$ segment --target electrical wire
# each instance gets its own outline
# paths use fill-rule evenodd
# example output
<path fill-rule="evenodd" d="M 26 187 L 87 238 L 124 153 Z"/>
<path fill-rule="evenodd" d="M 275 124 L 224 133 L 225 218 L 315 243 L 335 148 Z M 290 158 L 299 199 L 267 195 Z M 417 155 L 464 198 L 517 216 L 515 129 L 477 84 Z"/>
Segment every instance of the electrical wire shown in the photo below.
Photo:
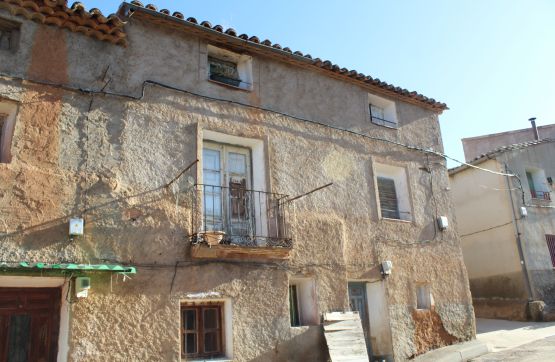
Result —
<path fill-rule="evenodd" d="M 15 76 L 0 72 L 0 76 L 6 77 L 59 88 L 70 91 L 76 91 L 88 94 L 96 94 L 107 95 L 126 98 L 134 100 L 144 100 L 146 85 L 148 84 L 210 100 L 220 102 L 238 105 L 263 111 L 271 112 L 275 114 L 338 131 L 347 133 L 361 137 L 398 146 L 410 150 L 432 155 L 451 160 L 465 166 L 469 167 L 493 174 L 512 177 L 514 174 L 508 174 L 487 169 L 456 159 L 442 152 L 436 151 L 430 148 L 427 149 L 420 147 L 362 133 L 336 126 L 331 125 L 318 121 L 309 119 L 274 110 L 241 102 L 214 97 L 179 88 L 159 82 L 150 80 L 143 81 L 140 96 L 125 93 L 111 92 L 103 89 L 97 90 L 79 87 L 73 87 L 61 84 L 51 82 L 35 80 L 27 78 Z"/>
<path fill-rule="evenodd" d="M 460 235 L 461 238 L 477 234 L 483 232 L 492 230 L 498 228 L 506 226 L 512 224 L 512 221 L 509 221 L 509 222 L 502 224 L 494 226 L 484 229 L 480 230 L 470 233 L 462 235 Z"/>

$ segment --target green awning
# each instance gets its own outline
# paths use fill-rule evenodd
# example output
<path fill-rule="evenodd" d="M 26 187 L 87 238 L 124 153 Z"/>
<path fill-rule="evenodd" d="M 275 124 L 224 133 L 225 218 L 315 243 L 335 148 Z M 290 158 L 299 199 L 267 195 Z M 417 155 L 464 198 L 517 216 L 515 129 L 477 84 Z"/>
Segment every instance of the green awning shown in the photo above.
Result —
<path fill-rule="evenodd" d="M 125 266 L 114 264 L 76 264 L 70 263 L 58 264 L 40 263 L 42 262 L 34 263 L 23 262 L 15 263 L 8 263 L 0 262 L 0 269 L 8 269 L 31 270 L 37 269 L 47 271 L 61 271 L 65 270 L 72 271 L 83 271 L 106 272 L 125 274 L 136 274 L 136 268 L 132 266 Z"/>

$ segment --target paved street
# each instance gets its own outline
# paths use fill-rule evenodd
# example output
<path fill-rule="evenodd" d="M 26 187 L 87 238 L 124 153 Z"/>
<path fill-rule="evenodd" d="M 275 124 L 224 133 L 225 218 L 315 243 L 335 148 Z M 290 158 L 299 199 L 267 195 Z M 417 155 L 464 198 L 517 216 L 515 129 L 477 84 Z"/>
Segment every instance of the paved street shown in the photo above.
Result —
<path fill-rule="evenodd" d="M 471 361 L 478 362 L 516 361 L 550 362 L 555 361 L 555 336 L 544 338 L 537 341 L 525 344 L 518 347 L 497 352 L 487 354 Z"/>
<path fill-rule="evenodd" d="M 476 321 L 477 325 L 477 340 L 487 343 L 491 346 L 492 352 L 472 361 L 555 361 L 555 323 L 529 322 L 518 322 L 501 320 L 483 319 L 478 318 Z"/>

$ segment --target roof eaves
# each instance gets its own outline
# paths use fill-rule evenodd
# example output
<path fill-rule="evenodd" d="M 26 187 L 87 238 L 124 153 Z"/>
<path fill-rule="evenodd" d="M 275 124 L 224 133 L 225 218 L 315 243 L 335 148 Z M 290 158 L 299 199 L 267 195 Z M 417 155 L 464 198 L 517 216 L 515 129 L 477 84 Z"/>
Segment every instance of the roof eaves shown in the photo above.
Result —
<path fill-rule="evenodd" d="M 555 142 L 555 139 L 547 138 L 540 140 L 525 142 L 499 147 L 493 150 L 479 156 L 472 160 L 467 162 L 468 164 L 473 165 L 477 165 L 482 163 L 488 160 L 495 159 L 497 155 L 507 152 L 512 151 L 519 150 L 531 147 L 542 144 Z M 471 167 L 465 164 L 452 168 L 448 170 L 450 176 L 467 169 Z"/>
<path fill-rule="evenodd" d="M 111 14 L 105 17 L 100 10 L 96 8 L 91 9 L 87 11 L 82 3 L 76 2 L 70 7 L 67 6 L 67 0 L 0 0 L 0 8 L 9 11 L 12 15 L 21 16 L 27 19 L 46 25 L 53 25 L 58 27 L 67 29 L 72 32 L 78 32 L 96 39 L 114 44 L 126 46 L 126 35 L 123 29 L 124 24 L 118 16 Z"/>
<path fill-rule="evenodd" d="M 129 3 L 122 3 L 118 11 L 118 15 L 123 18 L 134 12 L 139 12 L 183 26 L 195 31 L 223 39 L 227 42 L 245 47 L 274 56 L 287 61 L 293 61 L 312 68 L 325 71 L 328 75 L 333 74 L 335 78 L 347 79 L 381 94 L 403 100 L 409 103 L 417 104 L 431 110 L 440 113 L 448 108 L 446 104 L 427 97 L 416 92 L 401 88 L 352 70 L 341 68 L 330 61 L 312 57 L 299 51 L 293 51 L 269 40 L 260 41 L 258 37 L 245 34 L 238 35 L 234 29 L 230 28 L 226 30 L 220 25 L 213 25 L 207 21 L 198 22 L 195 18 L 190 17 L 186 19 L 182 13 L 174 12 L 171 16 L 169 11 L 165 9 L 158 11 L 154 5 L 149 4 L 145 6 L 136 0 Z"/>

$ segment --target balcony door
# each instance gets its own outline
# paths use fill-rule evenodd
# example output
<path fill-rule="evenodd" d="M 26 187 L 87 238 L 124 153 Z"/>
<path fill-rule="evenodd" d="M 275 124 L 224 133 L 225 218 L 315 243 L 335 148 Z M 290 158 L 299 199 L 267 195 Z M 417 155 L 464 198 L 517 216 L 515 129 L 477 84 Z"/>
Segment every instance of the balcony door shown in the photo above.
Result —
<path fill-rule="evenodd" d="M 209 231 L 222 231 L 226 233 L 225 240 L 238 244 L 245 244 L 256 235 L 253 201 L 251 195 L 251 162 L 249 149 L 241 147 L 215 143 L 205 142 L 203 150 L 203 184 L 204 230 Z"/>

